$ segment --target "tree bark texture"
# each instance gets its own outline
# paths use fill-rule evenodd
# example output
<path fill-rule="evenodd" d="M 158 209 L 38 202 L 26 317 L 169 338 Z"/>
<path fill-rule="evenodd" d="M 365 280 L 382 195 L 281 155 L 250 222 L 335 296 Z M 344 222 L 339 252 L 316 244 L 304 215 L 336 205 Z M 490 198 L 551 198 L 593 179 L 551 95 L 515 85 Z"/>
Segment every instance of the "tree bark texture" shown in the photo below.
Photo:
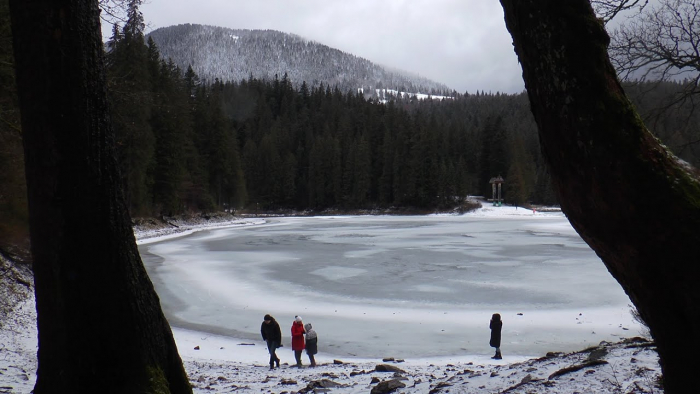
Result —
<path fill-rule="evenodd" d="M 501 0 L 508 29 L 512 35 L 534 116 L 538 125 L 541 146 L 549 167 L 564 212 L 576 230 L 598 255 L 629 296 L 648 325 L 657 344 L 667 394 L 690 392 L 697 386 L 694 360 L 700 352 L 700 189 L 698 171 L 676 158 L 650 134 L 624 93 L 607 55 L 608 36 L 586 0 Z"/>
<path fill-rule="evenodd" d="M 119 181 L 115 158 L 113 132 L 108 118 L 98 2 L 94 0 L 10 0 L 10 7 L 23 133 L 30 216 L 30 229 L 36 289 L 39 337 L 37 380 L 34 393 L 192 393 L 169 326 L 162 312 L 159 301 L 138 253 Z"/>

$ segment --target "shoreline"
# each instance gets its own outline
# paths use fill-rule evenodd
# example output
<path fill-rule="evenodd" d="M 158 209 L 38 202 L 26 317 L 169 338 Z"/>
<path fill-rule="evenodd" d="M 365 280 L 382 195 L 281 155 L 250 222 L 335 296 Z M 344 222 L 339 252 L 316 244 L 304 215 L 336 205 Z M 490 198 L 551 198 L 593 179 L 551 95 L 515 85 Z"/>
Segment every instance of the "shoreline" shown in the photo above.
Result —
<path fill-rule="evenodd" d="M 408 394 L 501 392 L 518 393 L 623 392 L 644 388 L 647 392 L 664 393 L 659 384 L 661 373 L 654 344 L 641 339 L 623 339 L 613 342 L 604 342 L 572 353 L 552 352 L 539 356 L 513 356 L 503 347 L 503 360 L 491 360 L 488 354 L 467 354 L 455 356 L 424 357 L 413 359 L 392 359 L 392 354 L 387 354 L 385 359 L 340 357 L 324 352 L 317 355 L 318 368 L 292 368 L 293 360 L 291 349 L 286 345 L 278 351 L 283 368 L 270 371 L 267 366 L 267 351 L 261 340 L 250 341 L 172 326 L 172 330 L 181 356 L 195 393 L 248 393 L 271 392 L 310 393 L 317 389 L 346 394 L 365 393 L 384 384 L 402 384 L 401 392 Z M 30 393 L 34 386 L 36 366 L 36 312 L 31 293 L 26 302 L 18 306 L 14 312 L 19 318 L 20 325 L 8 328 L 5 324 L 0 331 L 0 355 L 0 393 Z M 253 224 L 237 219 L 208 226 L 200 224 L 169 226 L 157 234 L 134 230 L 139 243 L 150 243 L 165 239 L 160 237 L 178 237 L 202 230 Z M 399 368 L 395 373 L 380 372 L 386 368 Z M 303 354 L 304 365 L 309 363 Z"/>
<path fill-rule="evenodd" d="M 526 358 L 537 357 L 551 351 L 568 352 L 594 345 L 602 341 L 616 341 L 621 338 L 636 335 L 638 328 L 632 322 L 625 302 L 625 309 L 586 306 L 568 307 L 551 311 L 558 317 L 551 319 L 550 310 L 525 309 L 515 306 L 498 311 L 507 316 L 509 333 L 512 354 Z M 393 348 L 400 351 L 387 355 L 408 358 L 460 357 L 466 354 L 471 357 L 478 357 L 490 351 L 482 340 L 482 322 L 485 318 L 487 328 L 491 312 L 477 306 L 452 308 L 450 304 L 438 305 L 440 313 L 427 313 L 431 316 L 423 316 L 428 305 L 418 305 L 405 310 L 401 303 L 391 306 L 362 306 L 338 305 L 336 313 L 343 307 L 346 323 L 368 319 L 386 320 L 385 316 L 394 314 L 398 320 L 390 322 L 392 327 L 418 319 L 423 321 L 420 338 L 429 337 L 427 330 L 436 332 L 442 347 L 451 347 L 446 343 L 455 343 L 448 355 L 413 348 L 410 337 L 389 341 L 387 345 L 368 352 L 359 348 L 368 346 L 355 339 L 350 347 L 342 346 L 342 350 L 327 342 L 324 350 L 332 357 L 385 357 Z M 252 315 L 245 310 L 252 307 L 245 303 L 226 310 L 226 314 L 237 314 L 237 308 L 247 314 L 244 320 L 247 328 L 236 329 L 238 322 L 232 325 L 225 322 L 226 318 L 208 321 L 199 318 L 192 320 L 192 313 L 197 314 L 197 307 L 183 315 L 178 314 L 176 299 L 175 308 L 169 312 L 171 324 L 179 329 L 203 332 L 207 334 L 228 336 L 243 341 L 252 341 L 258 338 L 254 328 L 258 314 Z M 551 219 L 553 214 L 543 214 L 512 207 L 485 208 L 471 214 L 477 218 L 497 215 L 502 218 L 512 214 L 525 220 Z M 323 304 L 325 298 L 312 300 L 313 309 L 305 301 L 303 310 L 298 310 L 313 323 L 321 317 L 326 320 L 334 318 L 333 306 Z M 178 226 L 178 233 L 165 235 L 169 239 L 198 231 L 266 223 L 265 219 L 254 223 L 236 219 L 213 226 Z M 169 292 L 159 274 L 154 273 L 152 280 L 160 283 L 160 292 Z M 324 321 L 322 326 L 333 331 L 338 322 Z M 272 314 L 285 321 L 285 312 L 273 309 Z M 150 237 L 144 243 L 156 242 L 165 238 Z M 306 309 L 317 311 L 311 316 L 305 316 Z M 446 322 L 455 320 L 460 321 L 456 327 Z M 536 344 L 526 345 L 533 335 Z M 577 340 L 566 339 L 572 334 L 576 336 Z M 212 296 L 206 291 L 205 297 Z M 144 255 L 144 263 L 149 258 Z M 325 216 L 320 218 L 339 218 Z M 360 215 L 348 215 L 355 218 Z M 331 313 L 322 316 L 318 314 Z"/>

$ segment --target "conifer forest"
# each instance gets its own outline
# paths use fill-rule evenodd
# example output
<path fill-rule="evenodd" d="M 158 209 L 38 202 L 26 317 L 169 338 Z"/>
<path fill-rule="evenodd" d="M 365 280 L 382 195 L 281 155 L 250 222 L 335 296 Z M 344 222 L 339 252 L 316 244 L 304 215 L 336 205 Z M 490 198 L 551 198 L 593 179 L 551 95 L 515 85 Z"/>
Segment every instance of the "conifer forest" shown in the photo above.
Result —
<path fill-rule="evenodd" d="M 168 215 L 188 210 L 203 211 L 232 208 L 319 210 L 331 208 L 350 209 L 381 207 L 406 207 L 428 209 L 452 207 L 468 195 L 490 193 L 489 179 L 500 174 L 507 179 L 505 194 L 510 202 L 520 204 L 532 201 L 554 203 L 539 151 L 536 129 L 529 112 L 526 96 L 493 94 L 455 95 L 454 99 L 441 101 L 402 99 L 383 104 L 352 91 L 344 92 L 335 87 L 326 85 L 294 87 L 285 75 L 269 80 L 246 79 L 238 81 L 201 84 L 191 67 L 183 72 L 170 62 L 160 59 L 154 42 L 132 44 L 126 32 L 111 41 L 108 54 L 112 107 L 125 189 L 133 215 Z"/>

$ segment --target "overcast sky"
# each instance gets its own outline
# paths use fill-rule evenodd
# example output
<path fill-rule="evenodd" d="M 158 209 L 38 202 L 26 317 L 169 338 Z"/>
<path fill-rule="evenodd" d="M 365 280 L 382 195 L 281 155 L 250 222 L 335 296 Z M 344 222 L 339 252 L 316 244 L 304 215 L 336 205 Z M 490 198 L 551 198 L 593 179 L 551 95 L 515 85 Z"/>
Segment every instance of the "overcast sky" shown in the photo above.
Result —
<path fill-rule="evenodd" d="M 511 37 L 507 31 L 499 2 L 494 0 L 197 0 L 146 0 L 141 9 L 149 30 L 185 23 L 204 24 L 239 29 L 270 29 L 298 35 L 364 58 L 376 63 L 409 71 L 445 84 L 461 93 L 482 91 L 518 93 L 524 90 L 520 68 L 513 50 Z"/>

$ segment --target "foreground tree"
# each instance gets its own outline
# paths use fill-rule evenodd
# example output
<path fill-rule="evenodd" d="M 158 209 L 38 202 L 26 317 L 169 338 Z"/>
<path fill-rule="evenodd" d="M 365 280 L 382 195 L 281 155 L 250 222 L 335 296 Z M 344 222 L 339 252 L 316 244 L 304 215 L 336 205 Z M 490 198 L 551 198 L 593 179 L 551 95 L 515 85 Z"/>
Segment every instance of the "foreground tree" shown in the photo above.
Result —
<path fill-rule="evenodd" d="M 698 171 L 676 158 L 649 133 L 625 95 L 607 55 L 608 36 L 587 0 L 501 0 L 505 13 L 506 24 L 513 38 L 534 115 L 539 129 L 540 140 L 563 210 L 576 230 L 599 256 L 630 297 L 649 327 L 657 344 L 666 393 L 688 393 L 697 386 L 695 359 L 700 349 L 700 288 L 697 284 L 700 273 L 700 184 Z"/>
<path fill-rule="evenodd" d="M 16 93 L 14 71 L 14 60 L 12 50 L 12 38 L 10 28 L 9 5 L 8 0 L 0 0 L 0 253 L 11 257 L 17 261 L 29 261 L 28 251 L 29 247 L 29 233 L 25 175 L 24 177 L 22 137 Z"/>
<path fill-rule="evenodd" d="M 120 187 L 114 150 L 114 137 L 107 114 L 102 44 L 97 0 L 10 0 L 10 7 L 23 135 L 30 218 L 31 245 L 35 278 L 39 336 L 37 380 L 34 393 L 192 393 L 168 324 L 161 310 L 158 298 L 141 262 L 130 225 L 130 219 Z"/>

